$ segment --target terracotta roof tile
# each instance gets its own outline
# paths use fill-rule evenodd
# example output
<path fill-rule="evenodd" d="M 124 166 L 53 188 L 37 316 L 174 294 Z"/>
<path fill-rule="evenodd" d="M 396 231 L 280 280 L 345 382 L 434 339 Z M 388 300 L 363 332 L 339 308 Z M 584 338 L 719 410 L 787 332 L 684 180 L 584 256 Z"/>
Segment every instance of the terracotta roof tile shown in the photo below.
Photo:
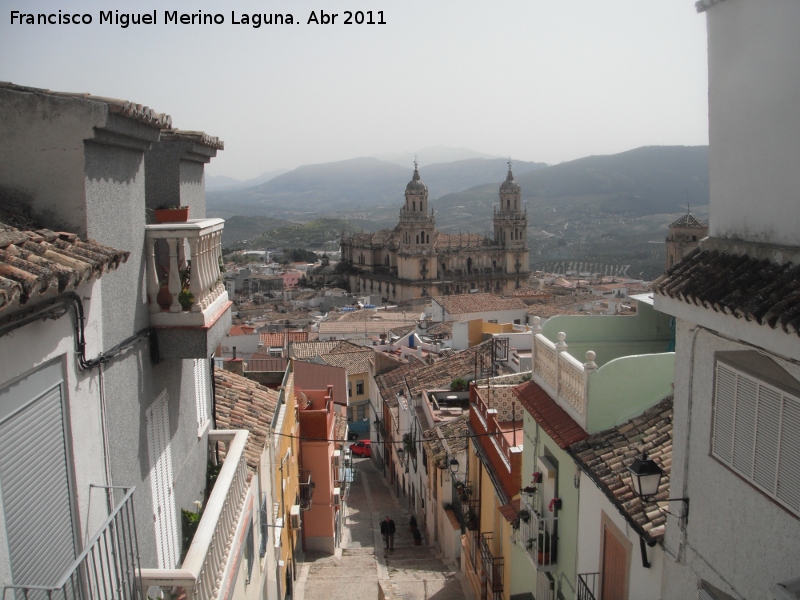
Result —
<path fill-rule="evenodd" d="M 679 228 L 702 229 L 707 229 L 709 225 L 699 220 L 691 214 L 687 213 L 676 220 L 669 225 L 669 228 Z"/>
<path fill-rule="evenodd" d="M 450 454 L 456 454 L 467 449 L 468 424 L 469 414 L 464 414 L 458 417 L 447 420 L 423 432 L 423 444 L 432 465 L 444 467 L 444 463 L 448 455 L 448 449 Z"/>
<path fill-rule="evenodd" d="M 530 381 L 513 388 L 514 393 L 520 401 L 523 406 L 552 439 L 563 449 L 587 437 L 587 433 L 535 382 Z"/>
<path fill-rule="evenodd" d="M 371 369 L 371 362 L 374 354 L 373 350 L 351 344 L 347 344 L 348 347 L 356 348 L 356 350 L 339 351 L 339 347 L 334 348 L 331 352 L 320 356 L 324 361 L 330 365 L 345 368 L 349 375 L 355 375 L 363 373 L 370 373 Z"/>
<path fill-rule="evenodd" d="M 74 233 L 50 231 L 46 229 L 32 230 L 21 230 L 0 221 L 0 314 L 24 306 L 31 300 L 44 295 L 55 296 L 72 290 L 80 284 L 101 276 L 104 272 L 116 269 L 122 263 L 127 261 L 130 252 L 117 250 L 100 244 L 92 240 L 82 242 Z"/>
<path fill-rule="evenodd" d="M 503 298 L 490 294 L 466 294 L 434 297 L 433 300 L 443 307 L 450 315 L 507 310 L 526 309 L 527 305 L 518 298 Z"/>
<path fill-rule="evenodd" d="M 760 260 L 744 255 L 737 256 L 715 250 L 702 250 L 698 248 L 656 280 L 652 286 L 655 293 L 741 319 L 750 321 L 789 333 L 800 335 L 800 266 L 789 262 L 782 265 L 765 260 Z"/>
<path fill-rule="evenodd" d="M 289 354 L 292 358 L 303 359 L 313 358 L 329 352 L 342 342 L 339 340 L 331 340 L 329 341 L 323 341 L 293 342 L 289 348 Z"/>
<path fill-rule="evenodd" d="M 481 359 L 485 365 L 490 360 L 492 339 L 478 345 L 448 357 L 439 360 L 430 365 L 421 366 L 411 371 L 406 377 L 411 395 L 416 396 L 420 394 L 425 390 L 433 389 L 448 388 L 453 380 L 459 378 L 467 380 L 473 380 L 476 369 L 476 361 L 480 370 Z"/>
<path fill-rule="evenodd" d="M 256 382 L 231 372 L 216 368 L 214 372 L 215 384 L 215 420 L 217 429 L 245 429 L 250 432 L 245 450 L 247 465 L 254 474 L 257 470 L 260 458 L 267 441 L 270 427 L 279 397 L 279 393 Z"/>
<path fill-rule="evenodd" d="M 591 435 L 571 445 L 569 451 L 610 500 L 615 503 L 625 518 L 646 532 L 652 540 L 659 541 L 663 537 L 666 518 L 658 504 L 668 498 L 671 464 L 673 397 L 669 396 L 639 416 L 617 427 Z M 628 467 L 644 450 L 664 471 L 657 494 L 653 501 L 643 502 L 632 492 Z"/>
<path fill-rule="evenodd" d="M 499 507 L 499 511 L 501 514 L 508 522 L 513 524 L 516 523 L 519 517 L 520 505 L 520 498 L 516 498 L 509 503 Z"/>

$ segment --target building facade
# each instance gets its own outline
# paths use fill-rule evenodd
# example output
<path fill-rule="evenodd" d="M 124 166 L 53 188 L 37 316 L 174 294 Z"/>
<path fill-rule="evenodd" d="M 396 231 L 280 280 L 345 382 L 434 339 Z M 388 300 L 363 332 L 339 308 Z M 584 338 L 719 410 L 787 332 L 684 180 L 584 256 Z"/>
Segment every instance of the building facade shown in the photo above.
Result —
<path fill-rule="evenodd" d="M 393 303 L 423 297 L 464 293 L 474 290 L 501 295 L 526 285 L 529 273 L 529 253 L 527 247 L 527 213 L 521 207 L 521 188 L 514 180 L 510 165 L 506 180 L 500 187 L 498 205 L 494 210 L 494 239 L 477 234 L 446 234 L 435 229 L 435 213 L 428 206 L 428 187 L 422 182 L 415 162 L 414 174 L 405 191 L 405 203 L 400 212 L 399 222 L 395 228 L 343 237 L 341 244 L 341 260 L 346 264 L 343 268 L 353 293 L 375 293 Z"/>

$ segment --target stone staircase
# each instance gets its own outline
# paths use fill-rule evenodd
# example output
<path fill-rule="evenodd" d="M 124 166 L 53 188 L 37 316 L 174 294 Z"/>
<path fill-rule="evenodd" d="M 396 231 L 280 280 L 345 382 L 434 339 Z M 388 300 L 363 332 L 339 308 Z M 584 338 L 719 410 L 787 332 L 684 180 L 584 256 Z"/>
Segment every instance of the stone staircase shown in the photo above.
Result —
<path fill-rule="evenodd" d="M 396 546 L 394 551 L 385 553 L 383 558 L 388 574 L 388 580 L 380 581 L 388 599 L 390 594 L 385 590 L 391 590 L 393 598 L 401 598 L 405 600 L 426 600 L 434 596 L 439 600 L 464 600 L 464 595 L 458 574 L 453 568 L 442 561 L 437 552 L 425 545 L 412 546 Z"/>

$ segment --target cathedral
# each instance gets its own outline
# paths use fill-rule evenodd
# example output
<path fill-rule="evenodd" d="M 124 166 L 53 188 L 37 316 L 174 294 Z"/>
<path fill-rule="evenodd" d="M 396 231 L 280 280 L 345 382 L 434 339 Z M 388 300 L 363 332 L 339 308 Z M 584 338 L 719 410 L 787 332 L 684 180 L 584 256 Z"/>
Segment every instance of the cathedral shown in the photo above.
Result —
<path fill-rule="evenodd" d="M 467 293 L 477 291 L 503 295 L 526 285 L 530 271 L 527 244 L 527 215 L 521 206 L 521 188 L 514 180 L 510 162 L 507 177 L 499 188 L 499 203 L 494 210 L 494 240 L 478 234 L 446 234 L 435 229 L 434 211 L 428 208 L 428 187 L 421 181 L 416 161 L 412 180 L 406 185 L 404 206 L 400 209 L 399 222 L 395 228 L 343 237 L 341 243 L 341 262 L 352 293 L 378 294 L 391 302 L 401 302 L 422 297 Z"/>

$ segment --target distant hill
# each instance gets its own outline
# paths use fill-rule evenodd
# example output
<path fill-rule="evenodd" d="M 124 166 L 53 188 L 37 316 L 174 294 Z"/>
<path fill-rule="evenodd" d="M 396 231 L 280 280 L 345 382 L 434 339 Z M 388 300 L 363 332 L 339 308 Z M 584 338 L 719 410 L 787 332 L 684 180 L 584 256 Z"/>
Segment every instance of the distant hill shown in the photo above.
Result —
<path fill-rule="evenodd" d="M 208 213 L 223 216 L 234 214 L 247 215 L 264 215 L 271 214 L 284 218 L 297 218 L 312 213 L 384 206 L 397 210 L 402 206 L 405 187 L 412 175 L 412 168 L 402 167 L 373 158 L 358 158 L 337 162 L 302 166 L 260 185 L 245 189 L 207 190 Z M 422 179 L 428 186 L 431 198 L 489 182 L 498 186 L 504 180 L 507 168 L 505 159 L 474 158 L 450 163 L 438 163 L 421 168 Z M 546 168 L 545 163 L 520 162 L 514 163 L 515 173 L 525 173 Z"/>
<path fill-rule="evenodd" d="M 503 157 L 483 153 L 462 147 L 458 148 L 440 145 L 420 149 L 413 152 L 387 153 L 375 156 L 380 160 L 396 164 L 408 168 L 412 165 L 416 157 L 420 166 L 423 167 L 438 163 L 446 163 L 460 161 L 477 158 L 483 158 L 490 159 Z"/>
<path fill-rule="evenodd" d="M 263 216 L 246 216 L 237 215 L 226 218 L 222 241 L 223 245 L 227 247 L 234 243 L 252 239 L 270 231 L 293 224 L 289 221 Z"/>
<path fill-rule="evenodd" d="M 304 248 L 319 249 L 328 247 L 332 249 L 337 248 L 342 232 L 349 233 L 359 231 L 359 227 L 350 221 L 336 218 L 321 218 L 305 223 L 290 223 L 265 231 L 260 235 L 250 238 L 244 243 L 232 244 L 231 247 L 262 248 Z M 226 230 L 228 225 L 226 220 Z"/>
<path fill-rule="evenodd" d="M 257 186 L 270 180 L 277 176 L 287 172 L 287 169 L 280 169 L 263 173 L 256 178 L 245 180 L 239 180 L 225 176 L 216 176 L 206 175 L 206 190 L 235 189 Z"/>

